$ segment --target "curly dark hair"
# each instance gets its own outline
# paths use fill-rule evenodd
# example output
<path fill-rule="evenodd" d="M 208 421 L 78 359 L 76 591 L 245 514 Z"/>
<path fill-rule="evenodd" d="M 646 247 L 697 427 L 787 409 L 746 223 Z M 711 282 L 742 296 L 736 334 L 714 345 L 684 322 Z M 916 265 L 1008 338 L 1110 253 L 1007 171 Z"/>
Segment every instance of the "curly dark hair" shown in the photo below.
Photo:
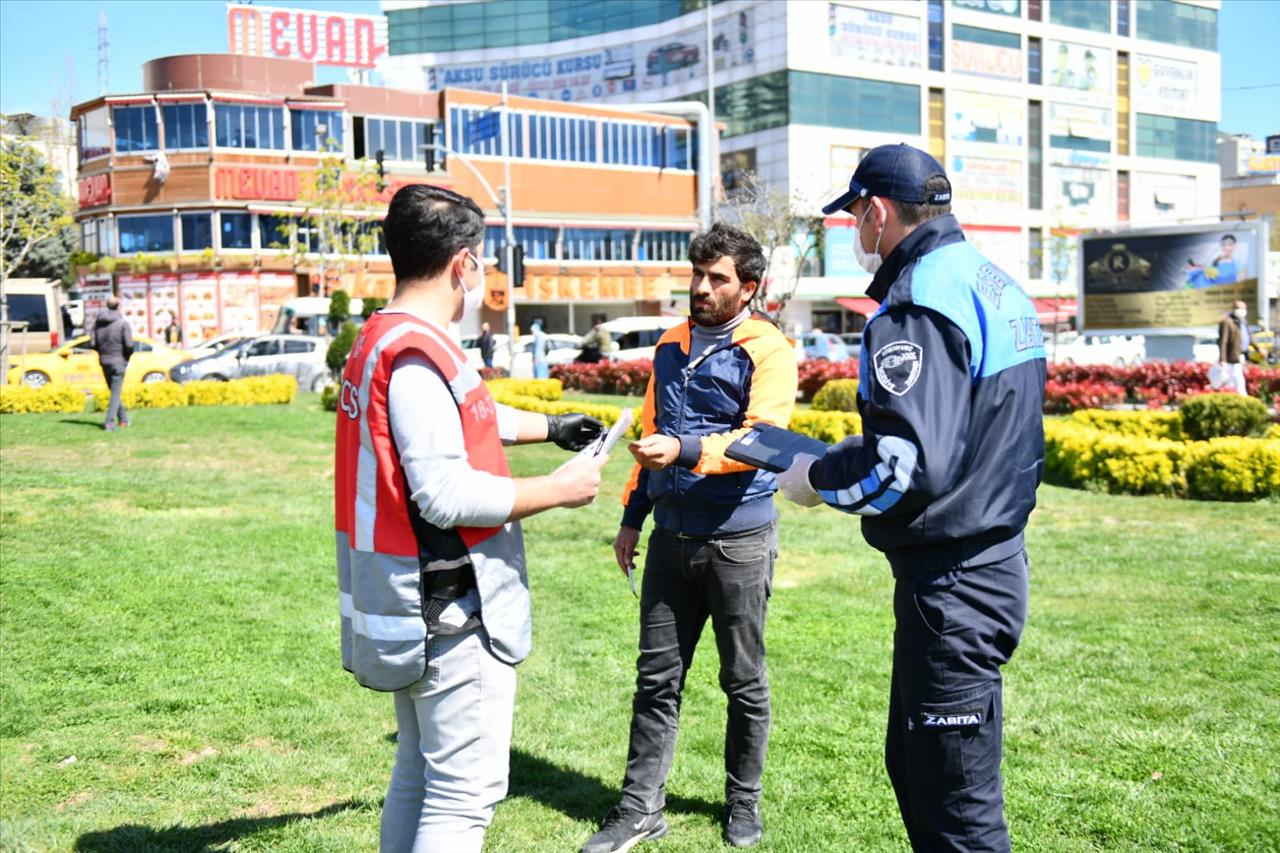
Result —
<path fill-rule="evenodd" d="M 733 258 L 736 273 L 740 281 L 759 283 L 764 275 L 766 261 L 760 244 L 747 233 L 722 223 L 716 223 L 707 232 L 697 235 L 690 243 L 688 249 L 688 259 L 695 264 L 713 263 L 721 257 L 729 256 Z"/>

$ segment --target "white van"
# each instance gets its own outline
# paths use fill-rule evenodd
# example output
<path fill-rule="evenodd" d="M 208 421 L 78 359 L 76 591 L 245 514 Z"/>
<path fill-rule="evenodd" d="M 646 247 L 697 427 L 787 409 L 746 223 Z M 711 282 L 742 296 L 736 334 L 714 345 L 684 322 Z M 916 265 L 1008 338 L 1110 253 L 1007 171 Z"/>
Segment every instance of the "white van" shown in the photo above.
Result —
<path fill-rule="evenodd" d="M 4 287 L 10 325 L 9 352 L 11 356 L 52 351 L 66 341 L 61 311 L 64 299 L 60 283 L 57 279 L 30 278 L 12 278 L 6 280 Z"/>
<path fill-rule="evenodd" d="M 337 333 L 328 326 L 329 317 L 330 297 L 297 297 L 286 302 L 279 314 L 272 330 L 272 334 L 294 334 L 324 336 Z M 358 325 L 363 325 L 363 299 L 354 297 L 350 299 L 349 318 Z"/>
<path fill-rule="evenodd" d="M 604 322 L 602 326 L 612 337 L 615 347 L 606 355 L 610 360 L 621 361 L 640 359 L 652 359 L 658 341 L 666 330 L 688 321 L 686 316 L 639 316 L 618 318 Z"/>

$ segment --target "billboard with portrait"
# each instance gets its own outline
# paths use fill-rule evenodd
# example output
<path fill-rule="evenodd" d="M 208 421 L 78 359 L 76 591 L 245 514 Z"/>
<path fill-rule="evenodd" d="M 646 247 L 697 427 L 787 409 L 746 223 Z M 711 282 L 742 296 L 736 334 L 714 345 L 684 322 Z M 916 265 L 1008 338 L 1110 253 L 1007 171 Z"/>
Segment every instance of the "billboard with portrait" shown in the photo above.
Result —
<path fill-rule="evenodd" d="M 1078 100 L 1103 103 L 1113 95 L 1113 53 L 1106 48 L 1069 42 L 1048 40 L 1045 44 L 1043 60 L 1044 66 L 1044 84 L 1059 90 L 1054 96 L 1077 96 Z"/>
<path fill-rule="evenodd" d="M 861 8 L 828 2 L 828 26 L 830 50 L 833 57 L 850 60 L 857 63 L 871 63 L 902 67 L 915 68 L 920 66 L 922 49 L 921 22 L 919 17 Z"/>
<path fill-rule="evenodd" d="M 947 134 L 950 141 L 979 143 L 1020 148 L 1023 146 L 1027 124 L 1026 103 L 1024 99 L 983 93 L 952 90 L 947 93 Z"/>
<path fill-rule="evenodd" d="M 1247 303 L 1253 323 L 1265 314 L 1265 232 L 1263 224 L 1252 222 L 1125 232 L 1096 232 L 1084 235 L 1080 250 L 1080 325 L 1085 331 L 1118 331 L 1148 334 L 1194 334 L 1212 329 L 1237 300 Z"/>

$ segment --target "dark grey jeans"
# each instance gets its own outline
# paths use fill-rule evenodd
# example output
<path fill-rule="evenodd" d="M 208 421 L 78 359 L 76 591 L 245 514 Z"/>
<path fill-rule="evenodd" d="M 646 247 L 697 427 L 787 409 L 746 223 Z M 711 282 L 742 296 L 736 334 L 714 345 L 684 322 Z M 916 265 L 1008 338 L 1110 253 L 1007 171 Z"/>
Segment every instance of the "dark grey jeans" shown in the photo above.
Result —
<path fill-rule="evenodd" d="M 104 425 L 115 426 L 119 422 L 128 423 L 129 419 L 128 413 L 122 401 L 122 391 L 126 369 L 126 365 L 105 364 L 101 364 L 105 380 L 110 390 L 110 400 L 106 414 Z"/>
<path fill-rule="evenodd" d="M 674 753 L 682 690 L 703 627 L 710 616 L 720 659 L 719 682 L 729 701 L 725 743 L 726 802 L 735 799 L 759 800 L 770 722 L 770 699 L 765 657 L 764 628 L 776 550 L 776 525 L 720 539 L 686 540 L 657 529 L 650 537 L 642 585 L 639 652 L 629 750 L 621 805 L 650 814 L 665 808 L 665 783 Z"/>

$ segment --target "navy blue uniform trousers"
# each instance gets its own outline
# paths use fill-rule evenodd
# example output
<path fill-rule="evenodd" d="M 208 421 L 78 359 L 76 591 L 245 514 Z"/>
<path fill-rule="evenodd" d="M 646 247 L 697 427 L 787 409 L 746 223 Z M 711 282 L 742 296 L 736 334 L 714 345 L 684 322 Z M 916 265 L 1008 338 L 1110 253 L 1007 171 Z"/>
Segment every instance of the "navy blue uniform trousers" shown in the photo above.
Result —
<path fill-rule="evenodd" d="M 895 626 L 890 706 L 886 744 L 886 765 L 912 847 L 917 851 L 1009 851 L 1010 845 L 1004 814 L 1000 768 L 1002 748 L 1001 666 L 1010 658 L 1019 641 L 1027 613 L 1028 565 L 1025 551 L 1000 562 L 937 575 L 897 578 L 894 596 Z"/>

